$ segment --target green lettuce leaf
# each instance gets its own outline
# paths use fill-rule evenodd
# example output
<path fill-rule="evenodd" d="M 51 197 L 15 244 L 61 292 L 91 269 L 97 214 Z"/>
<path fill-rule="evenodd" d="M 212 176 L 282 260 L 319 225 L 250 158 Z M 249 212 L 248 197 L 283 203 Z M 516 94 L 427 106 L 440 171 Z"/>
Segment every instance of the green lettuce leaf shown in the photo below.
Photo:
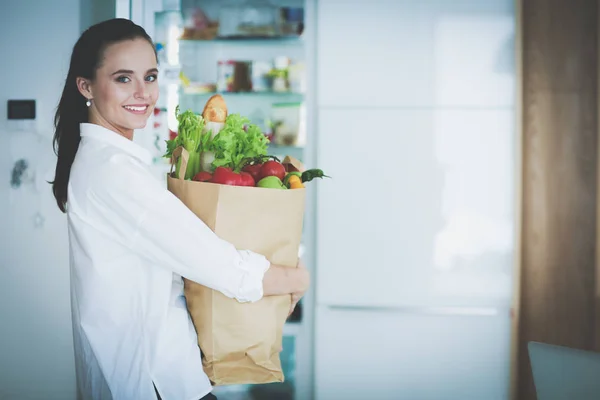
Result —
<path fill-rule="evenodd" d="M 249 119 L 238 114 L 230 114 L 226 119 L 224 128 L 212 139 L 210 150 L 214 152 L 215 156 L 213 163 L 213 167 L 228 167 L 237 172 L 243 167 L 245 159 L 267 154 L 268 139 L 262 132 L 258 126 L 250 123 Z"/>
<path fill-rule="evenodd" d="M 200 171 L 200 157 L 201 145 L 207 141 L 204 137 L 203 133 L 205 125 L 204 119 L 189 109 L 180 114 L 178 105 L 176 111 L 176 115 L 178 122 L 178 135 L 173 139 L 166 141 L 167 149 L 164 157 L 171 158 L 175 149 L 181 145 L 189 152 L 189 160 L 185 175 L 185 179 L 190 179 Z M 181 160 L 176 163 L 176 175 L 179 175 Z"/>

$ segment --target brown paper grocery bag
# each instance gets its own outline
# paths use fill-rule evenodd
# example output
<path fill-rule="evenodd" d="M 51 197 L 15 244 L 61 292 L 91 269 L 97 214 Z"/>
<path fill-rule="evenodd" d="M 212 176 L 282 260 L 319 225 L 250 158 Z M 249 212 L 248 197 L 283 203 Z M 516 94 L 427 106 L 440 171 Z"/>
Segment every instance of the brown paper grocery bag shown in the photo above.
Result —
<path fill-rule="evenodd" d="M 255 303 L 241 303 L 218 292 L 184 278 L 184 290 L 188 309 L 197 332 L 199 346 L 201 350 L 204 369 L 213 385 L 270 383 L 284 381 L 279 355 L 282 344 L 282 332 L 291 303 L 290 296 L 268 296 Z M 180 157 L 181 166 L 178 177 L 168 176 L 168 189 L 211 228 L 219 237 L 233 244 L 239 250 L 250 250 L 266 256 L 272 263 L 292 267 L 296 267 L 302 231 L 305 202 L 305 189 L 287 190 L 232 186 L 183 180 L 189 154 L 181 147 L 175 150 L 174 157 Z"/>

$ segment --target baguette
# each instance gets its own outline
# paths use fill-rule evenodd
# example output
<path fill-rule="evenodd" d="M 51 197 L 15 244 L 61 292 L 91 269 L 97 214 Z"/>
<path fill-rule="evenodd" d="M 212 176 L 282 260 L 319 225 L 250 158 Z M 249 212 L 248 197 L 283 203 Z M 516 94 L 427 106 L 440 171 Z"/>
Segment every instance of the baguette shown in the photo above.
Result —
<path fill-rule="evenodd" d="M 202 113 L 204 120 L 208 122 L 213 122 L 224 123 L 227 117 L 228 113 L 227 106 L 222 96 L 218 94 L 214 94 L 216 95 L 211 96 L 207 102 Z"/>

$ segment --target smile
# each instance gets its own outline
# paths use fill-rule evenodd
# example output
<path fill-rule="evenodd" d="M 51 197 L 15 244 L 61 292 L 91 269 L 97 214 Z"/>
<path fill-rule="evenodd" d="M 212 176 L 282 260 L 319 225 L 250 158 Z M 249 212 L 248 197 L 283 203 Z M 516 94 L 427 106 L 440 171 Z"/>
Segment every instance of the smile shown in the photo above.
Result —
<path fill-rule="evenodd" d="M 127 105 L 122 107 L 133 113 L 140 114 L 145 113 L 148 108 L 148 105 L 135 105 L 137 106 L 130 105 L 132 106 Z"/>

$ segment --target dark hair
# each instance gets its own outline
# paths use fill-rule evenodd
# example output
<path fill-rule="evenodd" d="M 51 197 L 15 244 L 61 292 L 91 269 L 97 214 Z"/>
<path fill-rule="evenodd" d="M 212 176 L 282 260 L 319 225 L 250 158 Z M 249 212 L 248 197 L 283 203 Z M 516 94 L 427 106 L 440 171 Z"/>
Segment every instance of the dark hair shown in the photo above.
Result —
<path fill-rule="evenodd" d="M 88 122 L 88 109 L 86 105 L 87 100 L 78 90 L 76 79 L 82 77 L 91 80 L 95 79 L 96 71 L 100 67 L 105 49 L 110 45 L 122 41 L 143 38 L 153 45 L 152 40 L 143 28 L 127 19 L 111 19 L 92 26 L 83 33 L 74 46 L 71 57 L 69 69 L 62 95 L 57 108 L 54 120 L 55 132 L 53 142 L 54 150 L 57 156 L 57 161 L 54 181 L 50 183 L 60 211 L 66 212 L 67 198 L 67 188 L 71 169 L 80 141 L 80 123 Z"/>

